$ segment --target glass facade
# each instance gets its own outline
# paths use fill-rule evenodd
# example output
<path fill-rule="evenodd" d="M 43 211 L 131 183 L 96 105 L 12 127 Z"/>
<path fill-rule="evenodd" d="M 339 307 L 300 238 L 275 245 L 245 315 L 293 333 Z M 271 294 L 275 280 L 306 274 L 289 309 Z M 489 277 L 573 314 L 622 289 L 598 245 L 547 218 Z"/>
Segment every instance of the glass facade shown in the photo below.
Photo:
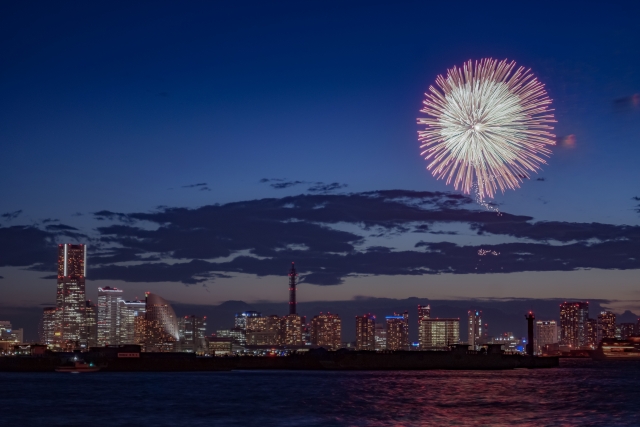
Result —
<path fill-rule="evenodd" d="M 121 344 L 121 316 L 120 311 L 123 291 L 116 288 L 107 287 L 101 288 L 98 288 L 98 302 L 97 341 L 99 346 L 113 345 L 117 345 Z"/>
<path fill-rule="evenodd" d="M 62 244 L 58 248 L 58 269 L 56 303 L 58 320 L 55 338 L 61 347 L 70 348 L 81 347 L 82 343 L 86 304 L 85 286 L 86 272 L 86 245 Z"/>
<path fill-rule="evenodd" d="M 423 319 L 422 324 L 422 334 L 419 338 L 420 349 L 425 350 L 448 350 L 450 345 L 459 344 L 460 326 L 460 320 L 451 318 L 445 319 L 432 318 L 430 319 Z"/>

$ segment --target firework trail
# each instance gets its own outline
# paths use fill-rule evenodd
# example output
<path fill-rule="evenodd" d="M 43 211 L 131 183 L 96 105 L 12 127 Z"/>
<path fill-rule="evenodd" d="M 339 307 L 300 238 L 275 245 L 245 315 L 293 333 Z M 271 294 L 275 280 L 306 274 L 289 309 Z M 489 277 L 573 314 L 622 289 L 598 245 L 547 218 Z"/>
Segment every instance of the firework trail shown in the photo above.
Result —
<path fill-rule="evenodd" d="M 515 189 L 532 172 L 536 172 L 551 153 L 547 147 L 556 143 L 550 124 L 555 122 L 549 99 L 543 85 L 530 72 L 522 67 L 516 68 L 515 61 L 484 59 L 474 62 L 470 60 L 460 68 L 455 67 L 447 71 L 446 77 L 439 75 L 436 80 L 437 87 L 430 86 L 422 110 L 428 117 L 418 119 L 418 124 L 426 125 L 425 130 L 419 132 L 422 154 L 429 163 L 427 167 L 437 179 L 446 179 L 447 185 L 453 181 L 455 189 L 460 189 L 468 195 L 477 184 L 477 199 L 484 201 L 485 197 L 493 198 L 497 190 Z"/>

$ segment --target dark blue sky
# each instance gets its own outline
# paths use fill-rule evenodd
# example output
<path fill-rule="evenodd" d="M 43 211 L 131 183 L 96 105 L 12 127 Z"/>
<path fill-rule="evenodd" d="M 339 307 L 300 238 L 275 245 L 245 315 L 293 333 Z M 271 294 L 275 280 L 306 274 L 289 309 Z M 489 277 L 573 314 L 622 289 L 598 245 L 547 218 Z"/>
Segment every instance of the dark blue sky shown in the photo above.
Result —
<path fill-rule="evenodd" d="M 630 97 L 640 92 L 640 31 L 637 1 L 602 4 L 559 2 L 290 2 L 108 2 L 3 3 L 0 15 L 0 214 L 23 211 L 14 218 L 3 217 L 0 227 L 25 226 L 46 230 L 44 219 L 54 219 L 96 239 L 97 212 L 145 213 L 160 205 L 187 208 L 301 194 L 308 188 L 301 184 L 278 190 L 258 181 L 264 178 L 347 184 L 339 190 L 356 193 L 384 190 L 453 191 L 427 172 L 418 150 L 416 122 L 424 92 L 440 73 L 469 59 L 507 58 L 531 69 L 546 85 L 556 111 L 558 136 L 575 135 L 575 146 L 558 145 L 544 170 L 521 188 L 496 197 L 503 211 L 540 220 L 637 226 L 640 173 L 640 105 Z M 625 290 L 637 285 L 637 270 L 617 264 L 606 266 L 578 263 L 576 268 L 602 268 L 606 270 L 577 271 L 571 280 L 554 276 L 547 280 L 570 283 L 624 282 L 611 298 L 633 299 Z M 582 289 L 571 285 L 555 293 L 512 288 L 502 282 L 539 281 L 535 273 L 513 272 L 524 276 L 484 275 L 485 286 L 471 296 L 580 297 Z M 347 298 L 354 295 L 392 296 L 379 272 L 359 271 L 373 278 L 326 288 L 312 298 Z M 268 272 L 250 270 L 245 278 L 220 278 L 208 285 L 220 298 L 253 299 L 270 296 L 250 284 L 246 295 L 228 290 Z M 0 275 L 23 284 L 42 299 L 51 293 L 46 280 L 24 276 L 26 261 L 3 264 Z M 447 296 L 447 282 L 424 289 L 418 279 L 408 278 L 406 296 Z M 415 241 L 398 234 L 386 238 L 392 248 L 414 247 Z M 192 290 L 176 284 L 172 298 L 193 302 Z M 13 293 L 4 297 L 16 304 L 28 304 L 33 298 Z M 354 231 L 347 215 L 332 226 Z M 131 276 L 103 275 L 104 280 L 129 280 Z M 206 259 L 198 252 L 178 260 Z M 455 282 L 477 280 L 467 273 Z M 534 267 L 533 271 L 551 271 L 555 268 Z M 104 249 L 104 239 L 92 247 Z M 251 250 L 251 242 L 236 250 Z M 459 225 L 448 231 L 462 233 Z M 466 286 L 452 296 L 465 294 Z M 489 239 L 486 244 L 505 243 Z"/>

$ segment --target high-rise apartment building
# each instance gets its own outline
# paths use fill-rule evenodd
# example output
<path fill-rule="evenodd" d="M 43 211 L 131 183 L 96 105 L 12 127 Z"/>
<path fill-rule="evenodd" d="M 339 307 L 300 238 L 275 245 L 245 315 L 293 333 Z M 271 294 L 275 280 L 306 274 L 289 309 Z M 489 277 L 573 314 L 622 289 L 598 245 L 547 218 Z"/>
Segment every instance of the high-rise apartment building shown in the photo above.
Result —
<path fill-rule="evenodd" d="M 601 311 L 597 318 L 597 344 L 599 344 L 602 339 L 607 338 L 616 338 L 616 317 L 614 313 L 610 311 Z"/>
<path fill-rule="evenodd" d="M 389 350 L 409 350 L 409 335 L 408 312 L 405 312 L 401 315 L 394 313 L 394 316 L 385 316 L 387 329 L 386 338 L 386 348 Z"/>
<path fill-rule="evenodd" d="M 314 316 L 311 322 L 310 339 L 312 344 L 334 350 L 341 348 L 341 320 L 337 314 L 326 313 L 326 314 L 321 313 L 318 315 Z"/>
<path fill-rule="evenodd" d="M 459 344 L 460 336 L 460 319 L 456 318 L 432 318 L 421 321 L 422 329 L 422 333 L 419 337 L 419 345 L 421 350 L 448 350 L 451 345 Z"/>
<path fill-rule="evenodd" d="M 587 333 L 588 323 L 588 302 L 565 302 L 560 305 L 560 345 L 576 349 L 588 345 L 588 337 Z"/>
<path fill-rule="evenodd" d="M 56 336 L 56 333 L 61 334 L 59 326 L 59 318 L 57 315 L 57 307 L 43 307 L 43 313 L 41 322 L 40 327 L 40 342 L 48 346 L 54 346 L 59 340 L 59 336 Z"/>
<path fill-rule="evenodd" d="M 283 345 L 296 346 L 303 346 L 302 329 L 302 318 L 297 314 L 289 314 L 281 318 L 281 341 Z"/>
<path fill-rule="evenodd" d="M 374 315 L 370 314 L 366 314 L 361 316 L 356 316 L 356 350 L 367 350 L 371 351 L 375 350 L 376 340 L 375 342 L 376 319 Z"/>
<path fill-rule="evenodd" d="M 62 347 L 72 348 L 81 346 L 85 318 L 86 300 L 85 284 L 86 274 L 86 244 L 61 244 L 58 248 L 58 263 L 57 286 L 56 302 L 58 321 L 57 325 L 59 329 L 56 336 Z"/>
<path fill-rule="evenodd" d="M 144 336 L 144 344 L 146 351 L 174 351 L 175 345 L 179 340 L 179 331 L 177 319 L 175 312 L 169 303 L 164 299 L 157 295 L 147 291 L 146 296 L 145 329 Z"/>
<path fill-rule="evenodd" d="M 474 350 L 478 350 L 480 346 L 482 335 L 482 312 L 478 310 L 468 310 L 468 321 L 467 325 L 468 333 L 468 342 L 470 349 Z"/>
<path fill-rule="evenodd" d="M 375 350 L 378 351 L 386 350 L 386 324 L 380 323 L 375 323 Z"/>
<path fill-rule="evenodd" d="M 138 300 L 130 301 L 126 301 L 120 298 L 119 303 L 119 315 L 120 319 L 119 332 L 119 344 L 139 344 L 141 336 L 137 336 L 136 328 L 140 328 L 140 319 L 144 319 L 146 311 L 146 302 Z M 140 335 L 139 330 L 137 335 Z"/>
<path fill-rule="evenodd" d="M 98 287 L 98 297 L 97 338 L 98 346 L 115 345 L 121 344 L 120 338 L 121 336 L 121 316 L 120 311 L 123 291 L 116 288 L 107 287 Z"/>
<path fill-rule="evenodd" d="M 87 347 L 93 347 L 97 346 L 97 338 L 98 334 L 97 329 L 97 312 L 98 314 L 97 306 L 89 300 L 86 301 L 85 314 L 85 319 L 83 337 Z"/>
<path fill-rule="evenodd" d="M 555 320 L 545 321 L 541 320 L 537 320 L 535 324 L 534 347 L 534 352 L 539 355 L 542 354 L 545 346 L 558 343 L 558 332 L 557 323 Z"/>

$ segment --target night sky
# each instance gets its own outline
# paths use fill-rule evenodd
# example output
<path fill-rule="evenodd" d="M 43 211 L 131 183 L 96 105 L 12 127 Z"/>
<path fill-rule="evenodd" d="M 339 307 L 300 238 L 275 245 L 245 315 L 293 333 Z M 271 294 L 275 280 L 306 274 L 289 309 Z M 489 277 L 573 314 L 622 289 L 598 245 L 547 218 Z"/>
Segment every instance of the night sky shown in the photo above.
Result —
<path fill-rule="evenodd" d="M 118 286 L 131 298 L 150 290 L 181 304 L 217 304 L 229 300 L 278 302 L 287 299 L 286 271 L 295 260 L 302 277 L 300 301 L 349 300 L 355 297 L 460 299 L 479 298 L 556 298 L 599 299 L 616 312 L 640 311 L 640 34 L 638 2 L 602 4 L 559 2 L 289 2 L 98 2 L 4 2 L 0 14 L 0 310 L 54 303 L 56 243 L 77 242 L 89 244 L 87 295 L 94 300 L 98 286 Z M 520 188 L 495 197 L 503 216 L 485 211 L 466 196 L 432 177 L 419 153 L 416 121 L 426 89 L 449 67 L 485 57 L 513 60 L 530 69 L 546 86 L 556 114 L 558 142 L 546 167 Z M 478 257 L 478 249 L 493 249 L 501 255 Z"/>

